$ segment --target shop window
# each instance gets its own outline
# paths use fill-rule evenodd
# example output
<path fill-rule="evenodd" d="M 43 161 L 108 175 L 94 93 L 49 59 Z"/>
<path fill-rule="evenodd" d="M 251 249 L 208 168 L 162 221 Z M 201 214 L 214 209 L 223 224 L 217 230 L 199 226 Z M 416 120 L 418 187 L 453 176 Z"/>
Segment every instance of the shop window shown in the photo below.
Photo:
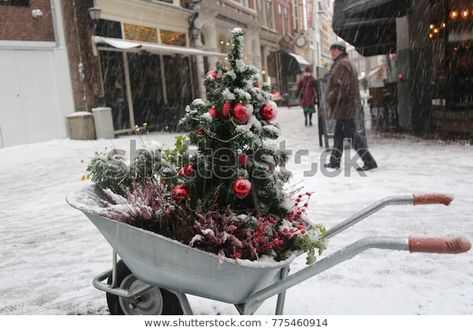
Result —
<path fill-rule="evenodd" d="M 431 20 L 429 26 L 428 36 L 432 46 L 432 50 L 433 68 L 432 73 L 433 83 L 433 104 L 445 106 L 450 110 L 473 109 L 473 9 L 471 5 L 471 1 L 461 0 L 449 0 L 447 1 L 440 1 L 432 6 L 431 11 Z"/>
<path fill-rule="evenodd" d="M 179 55 L 169 56 L 167 55 L 163 57 L 165 71 L 166 89 L 168 105 L 178 110 L 186 108 L 184 107 L 191 102 L 191 85 L 189 59 L 190 58 Z"/>
<path fill-rule="evenodd" d="M 124 31 L 125 39 L 132 40 L 136 40 L 146 42 L 158 43 L 157 35 L 157 31 L 155 28 L 124 23 Z"/>
<path fill-rule="evenodd" d="M 159 113 L 164 104 L 164 101 L 161 70 L 161 59 L 159 55 L 153 54 L 140 54 L 128 53 L 128 57 L 130 78 L 130 85 L 132 96 L 133 108 L 135 124 L 141 126 L 146 122 L 149 128 L 155 129 L 159 123 Z"/>
<path fill-rule="evenodd" d="M 218 40 L 219 52 L 227 54 L 230 49 L 230 41 L 224 33 L 220 33 L 222 34 L 219 34 Z"/>
<path fill-rule="evenodd" d="M 112 108 L 112 114 L 114 130 L 121 130 L 130 128 L 130 120 L 127 96 L 126 92 L 125 73 L 122 53 L 116 52 L 101 51 L 100 54 L 101 68 L 103 83 L 105 102 L 106 105 Z"/>
<path fill-rule="evenodd" d="M 96 35 L 98 36 L 122 39 L 121 23 L 117 21 L 112 21 L 108 20 L 100 19 L 97 25 L 96 31 Z"/>
<path fill-rule="evenodd" d="M 181 32 L 170 31 L 164 30 L 160 30 L 160 34 L 161 42 L 162 44 L 185 47 L 186 45 L 186 34 Z"/>
<path fill-rule="evenodd" d="M 4 5 L 19 6 L 29 6 L 29 0 L 0 0 L 0 5 Z"/>

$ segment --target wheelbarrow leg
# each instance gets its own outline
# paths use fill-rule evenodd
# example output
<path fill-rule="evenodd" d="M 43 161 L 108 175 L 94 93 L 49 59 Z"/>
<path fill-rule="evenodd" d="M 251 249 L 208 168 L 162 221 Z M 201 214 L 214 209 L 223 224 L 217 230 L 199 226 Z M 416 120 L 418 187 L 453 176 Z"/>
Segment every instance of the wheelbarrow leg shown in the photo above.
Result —
<path fill-rule="evenodd" d="M 112 278 L 111 287 L 113 288 L 117 287 L 116 281 L 117 279 L 117 254 L 115 250 L 113 250 L 112 257 Z"/>
<path fill-rule="evenodd" d="M 171 290 L 167 290 L 172 293 L 175 294 L 178 299 L 184 314 L 185 315 L 193 315 L 193 312 L 186 295 L 187 294 Z"/>
<path fill-rule="evenodd" d="M 286 291 L 282 291 L 282 292 L 278 294 L 276 309 L 275 315 L 282 315 L 283 313 L 284 305 L 285 303 Z M 283 279 L 287 278 L 289 271 L 289 267 L 284 267 L 286 268 L 281 269 L 280 274 L 280 280 L 285 280 Z"/>

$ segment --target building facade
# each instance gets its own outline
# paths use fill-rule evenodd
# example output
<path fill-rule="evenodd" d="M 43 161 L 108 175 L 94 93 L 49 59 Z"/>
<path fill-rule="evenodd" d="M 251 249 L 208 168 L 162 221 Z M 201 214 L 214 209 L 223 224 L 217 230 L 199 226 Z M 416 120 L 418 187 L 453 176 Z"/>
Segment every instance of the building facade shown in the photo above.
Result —
<path fill-rule="evenodd" d="M 72 93 L 71 80 L 68 68 L 68 60 L 63 29 L 63 18 L 59 0 L 14 0 L 10 1 L 0 1 L 0 147 L 36 142 L 67 137 L 66 120 L 64 116 L 75 111 L 72 101 Z"/>
<path fill-rule="evenodd" d="M 297 53 L 305 57 L 312 65 L 314 74 L 317 72 L 316 67 L 321 67 L 328 69 L 332 62 L 329 50 L 330 45 L 336 40 L 336 36 L 333 31 L 331 26 L 333 10 L 333 0 L 294 0 L 303 15 L 304 25 L 300 24 L 295 26 L 298 28 L 298 36 L 296 36 L 296 49 Z M 301 37 L 304 37 L 304 41 L 307 40 L 307 43 L 298 43 Z"/>
<path fill-rule="evenodd" d="M 293 0 L 219 0 L 184 1 L 168 0 L 113 0 L 77 1 L 63 2 L 65 18 L 78 23 L 65 29 L 69 46 L 70 68 L 73 76 L 74 100 L 77 108 L 84 110 L 99 106 L 111 107 L 115 134 L 130 132 L 146 123 L 149 128 L 174 128 L 178 120 L 183 114 L 186 105 L 197 97 L 205 97 L 205 90 L 202 79 L 207 71 L 215 67 L 216 61 L 225 62 L 225 55 L 230 46 L 228 38 L 230 28 L 239 27 L 245 31 L 245 49 L 244 60 L 262 70 L 263 78 L 278 90 L 288 90 L 300 68 L 291 73 L 291 79 L 283 79 L 284 60 L 279 62 L 281 48 L 294 52 L 294 21 Z M 101 20 L 91 27 L 87 11 L 89 7 L 101 8 Z"/>
<path fill-rule="evenodd" d="M 338 35 L 357 47 L 357 50 L 366 55 L 389 54 L 394 53 L 395 63 L 392 67 L 395 74 L 390 77 L 395 79 L 397 100 L 398 123 L 401 128 L 419 135 L 473 136 L 473 77 L 472 63 L 473 55 L 473 7 L 471 1 L 463 0 L 443 0 L 439 1 L 421 0 L 412 1 L 400 0 L 383 1 L 335 0 L 334 29 Z"/>
<path fill-rule="evenodd" d="M 115 134 L 129 133 L 139 127 L 174 129 L 185 108 L 194 98 L 206 96 L 202 78 L 218 61 L 224 63 L 229 46 L 228 31 L 237 26 L 245 31 L 245 61 L 261 70 L 263 80 L 267 82 L 288 101 L 298 102 L 295 93 L 297 78 L 304 68 L 313 62 L 308 35 L 313 24 L 307 20 L 314 10 L 314 2 L 306 0 L 71 0 L 9 0 L 0 2 L 0 49 L 2 77 L 14 77 L 7 80 L 2 78 L 0 120 L 1 146 L 67 137 L 66 115 L 77 111 L 90 112 L 94 107 L 111 107 Z M 91 9 L 100 13 L 100 19 L 91 19 Z"/>

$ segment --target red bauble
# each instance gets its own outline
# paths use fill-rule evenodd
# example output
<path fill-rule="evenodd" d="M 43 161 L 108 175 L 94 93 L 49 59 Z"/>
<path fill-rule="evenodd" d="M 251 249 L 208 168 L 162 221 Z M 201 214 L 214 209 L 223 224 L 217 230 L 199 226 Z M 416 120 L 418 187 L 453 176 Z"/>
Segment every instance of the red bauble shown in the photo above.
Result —
<path fill-rule="evenodd" d="M 276 117 L 276 113 L 271 106 L 272 105 L 266 104 L 261 108 L 260 113 L 262 118 L 268 121 L 271 121 L 275 119 Z"/>
<path fill-rule="evenodd" d="M 232 106 L 230 101 L 226 101 L 224 105 L 223 106 L 222 112 L 225 117 L 229 115 Z"/>
<path fill-rule="evenodd" d="M 185 167 L 181 168 L 179 172 L 179 176 L 184 177 L 189 177 L 193 175 L 194 171 L 193 165 L 194 164 L 190 163 Z"/>
<path fill-rule="evenodd" d="M 241 123 L 244 123 L 248 121 L 249 117 L 247 109 L 244 103 L 243 102 L 239 102 L 234 108 L 233 111 L 233 115 L 236 120 Z"/>
<path fill-rule="evenodd" d="M 250 193 L 251 187 L 251 183 L 246 179 L 240 178 L 234 181 L 232 188 L 234 193 L 238 198 L 242 199 L 246 197 Z"/>
<path fill-rule="evenodd" d="M 178 183 L 173 189 L 171 193 L 173 198 L 177 201 L 181 201 L 187 198 L 189 193 L 185 185 L 179 184 Z"/>
<path fill-rule="evenodd" d="M 260 83 L 259 82 L 255 82 L 254 85 L 255 88 L 260 88 Z"/>
<path fill-rule="evenodd" d="M 196 134 L 194 135 L 201 136 L 205 135 L 206 131 L 205 133 L 205 129 L 201 128 L 198 128 L 194 133 Z"/>
<path fill-rule="evenodd" d="M 218 117 L 217 109 L 215 107 L 211 107 L 213 108 L 210 108 L 208 112 L 210 115 L 211 116 L 214 118 Z"/>
<path fill-rule="evenodd" d="M 209 79 L 216 80 L 218 78 L 218 74 L 217 71 L 209 71 L 206 76 L 208 80 Z"/>
<path fill-rule="evenodd" d="M 248 155 L 244 153 L 240 153 L 239 155 L 238 153 L 238 159 L 239 165 L 243 167 L 247 167 L 249 160 Z"/>

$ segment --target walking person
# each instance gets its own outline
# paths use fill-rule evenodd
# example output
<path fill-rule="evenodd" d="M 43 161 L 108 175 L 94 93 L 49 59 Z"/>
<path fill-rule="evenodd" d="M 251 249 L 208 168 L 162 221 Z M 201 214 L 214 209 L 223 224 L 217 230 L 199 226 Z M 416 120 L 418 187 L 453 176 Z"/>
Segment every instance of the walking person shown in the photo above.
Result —
<path fill-rule="evenodd" d="M 312 116 L 315 111 L 315 105 L 317 102 L 317 97 L 316 82 L 315 78 L 311 75 L 311 68 L 307 66 L 304 70 L 304 72 L 298 83 L 297 91 L 296 92 L 299 96 L 300 104 L 303 109 L 303 111 L 305 118 L 305 126 L 312 125 Z"/>
<path fill-rule="evenodd" d="M 340 166 L 343 149 L 343 143 L 345 138 L 349 138 L 353 147 L 356 151 L 364 163 L 364 165 L 356 170 L 361 171 L 365 171 L 377 168 L 377 164 L 368 149 L 365 140 L 359 136 L 356 129 L 355 120 L 360 96 L 357 73 L 355 67 L 350 63 L 346 49 L 346 44 L 342 41 L 337 41 L 331 45 L 330 50 L 331 56 L 334 62 L 330 70 L 328 83 L 325 98 L 328 111 L 327 116 L 336 120 L 334 136 L 334 146 L 329 162 L 324 167 L 338 169 Z"/>

